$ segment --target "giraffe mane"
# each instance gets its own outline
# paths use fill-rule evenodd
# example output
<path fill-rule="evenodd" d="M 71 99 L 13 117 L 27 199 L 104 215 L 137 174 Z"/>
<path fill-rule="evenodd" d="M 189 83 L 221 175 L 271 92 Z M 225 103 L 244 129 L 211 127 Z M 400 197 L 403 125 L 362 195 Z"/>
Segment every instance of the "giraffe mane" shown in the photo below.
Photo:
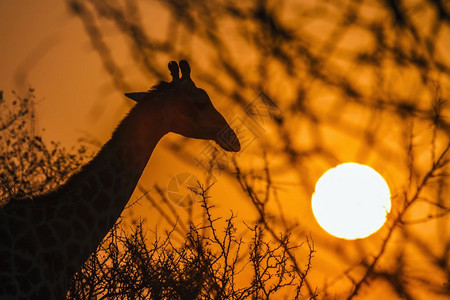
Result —
<path fill-rule="evenodd" d="M 160 94 L 161 93 L 169 90 L 173 88 L 174 86 L 173 82 L 160 81 L 158 84 L 152 86 L 148 91 L 150 93 Z"/>

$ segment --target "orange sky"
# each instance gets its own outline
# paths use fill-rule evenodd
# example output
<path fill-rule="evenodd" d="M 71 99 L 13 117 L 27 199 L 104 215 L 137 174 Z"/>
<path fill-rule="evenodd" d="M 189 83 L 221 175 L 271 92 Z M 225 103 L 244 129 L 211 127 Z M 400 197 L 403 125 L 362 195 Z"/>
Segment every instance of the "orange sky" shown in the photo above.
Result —
<path fill-rule="evenodd" d="M 5 97 L 11 96 L 10 89 L 20 92 L 31 86 L 36 89 L 37 101 L 36 107 L 38 124 L 37 128 L 39 132 L 50 139 L 60 141 L 65 145 L 73 145 L 78 137 L 77 130 L 86 130 L 94 124 L 89 125 L 89 111 L 92 107 L 93 101 L 99 93 L 100 86 L 108 81 L 95 54 L 90 49 L 89 42 L 82 29 L 80 22 L 73 17 L 69 17 L 63 1 L 44 1 L 40 2 L 20 0 L 18 1 L 2 1 L 0 5 L 1 35 L 5 42 L 0 51 L 2 62 L 2 69 L 0 73 L 1 87 L 5 92 Z M 45 127 L 45 133 L 39 130 Z"/>
<path fill-rule="evenodd" d="M 31 86 L 36 89 L 37 102 L 36 107 L 38 132 L 47 140 L 60 141 L 65 146 L 69 148 L 77 144 L 77 140 L 86 133 L 104 142 L 109 138 L 113 130 L 132 104 L 112 86 L 110 77 L 104 70 L 97 54 L 93 49 L 79 19 L 70 15 L 66 9 L 64 1 L 52 0 L 39 1 L 29 0 L 0 1 L 0 34 L 3 42 L 0 48 L 0 89 L 5 91 L 3 97 L 11 97 L 10 90 L 22 91 Z M 295 196 L 301 193 L 297 175 L 290 171 L 275 180 L 287 183 L 280 195 L 287 199 L 283 204 L 283 208 L 287 214 L 302 224 L 308 224 L 308 230 L 324 243 L 318 243 L 313 274 L 319 286 L 328 279 L 327 275 L 337 276 L 345 268 L 345 264 L 334 259 L 337 252 L 347 250 L 357 257 L 362 254 L 357 251 L 364 246 L 373 249 L 378 245 L 382 230 L 366 240 L 352 241 L 345 241 L 333 238 L 323 232 L 315 221 L 307 204 L 299 204 Z M 151 169 L 147 168 L 141 181 L 150 186 L 155 182 L 165 185 L 172 176 L 180 172 L 192 172 L 201 178 L 202 172 L 158 147 L 151 159 Z M 220 203 L 219 195 L 226 192 L 229 202 L 219 205 L 225 214 L 229 209 L 233 209 L 243 217 L 252 207 L 248 204 L 240 201 L 238 189 L 230 185 L 228 180 L 224 175 L 214 189 Z M 402 187 L 403 181 L 379 157 L 369 156 L 366 160 L 384 176 L 391 186 L 391 190 Z M 340 158 L 344 160 L 355 160 L 358 155 L 358 141 L 349 139 Z M 385 289 L 384 285 L 375 285 L 368 289 L 364 289 L 363 298 L 377 299 L 379 295 L 384 295 Z M 134 89 L 146 88 L 157 82 L 145 82 L 130 68 L 129 78 L 136 77 Z M 329 128 L 325 128 L 324 132 L 330 136 L 326 145 L 333 148 L 333 143 L 346 139 Z M 159 20 L 164 24 L 164 14 L 156 9 L 149 12 L 148 20 Z M 398 138 L 398 132 L 393 128 L 384 138 L 389 142 Z M 333 101 L 324 96 L 317 99 L 317 106 Z M 312 176 L 318 178 L 327 167 L 322 164 Z M 156 212 L 150 210 L 151 214 L 142 216 L 161 220 Z M 205 143 L 195 141 L 190 143 L 201 150 Z M 212 100 L 219 108 L 224 106 L 223 99 Z M 232 117 L 231 111 L 222 111 L 228 120 Z M 360 120 L 356 120 L 350 109 L 348 116 L 357 124 Z M 126 51 L 117 44 L 117 55 Z M 97 118 L 98 107 L 104 107 L 103 113 Z M 449 39 L 444 39 L 443 46 L 450 45 Z M 361 42 L 361 37 L 355 32 L 357 41 Z M 422 230 L 428 234 L 429 226 Z M 287 89 L 280 84 L 277 89 Z M 185 216 L 185 212 L 180 210 L 180 216 Z M 145 204 L 140 211 L 148 208 Z M 138 197 L 138 192 L 132 197 Z"/>
<path fill-rule="evenodd" d="M 115 89 L 109 76 L 104 70 L 96 52 L 94 51 L 79 19 L 69 14 L 63 2 L 54 0 L 42 1 L 20 0 L 11 2 L 0 2 L 0 34 L 7 42 L 0 49 L 1 64 L 0 79 L 5 98 L 12 97 L 11 90 L 21 93 L 32 87 L 36 90 L 36 132 L 44 137 L 45 142 L 56 141 L 68 148 L 75 147 L 81 137 L 91 137 L 103 143 L 109 139 L 114 129 L 134 103 Z M 203 181 L 203 170 L 192 166 L 192 161 L 185 162 L 162 148 L 161 143 L 152 155 L 150 166 L 146 168 L 140 182 L 150 189 L 156 182 L 165 188 L 171 177 L 182 172 L 191 172 Z M 146 90 L 158 81 L 146 82 L 131 68 L 126 76 L 136 77 L 135 86 L 136 90 Z M 148 216 L 145 212 L 150 208 L 144 203 L 137 216 L 149 219 L 155 224 L 162 219 L 154 210 Z M 216 186 L 216 191 L 226 190 L 228 194 L 234 190 L 227 186 L 227 179 L 222 179 Z M 148 17 L 152 20 L 163 18 L 164 14 L 159 11 L 150 10 Z M 201 141 L 188 142 L 198 148 L 198 154 L 207 144 Z M 114 50 L 116 54 L 125 51 L 119 42 Z M 234 206 L 244 211 L 242 204 L 236 200 Z M 142 196 L 142 192 L 136 191 L 132 199 Z M 164 139 L 178 139 L 172 135 Z M 184 216 L 186 211 L 180 210 L 180 216 Z"/>

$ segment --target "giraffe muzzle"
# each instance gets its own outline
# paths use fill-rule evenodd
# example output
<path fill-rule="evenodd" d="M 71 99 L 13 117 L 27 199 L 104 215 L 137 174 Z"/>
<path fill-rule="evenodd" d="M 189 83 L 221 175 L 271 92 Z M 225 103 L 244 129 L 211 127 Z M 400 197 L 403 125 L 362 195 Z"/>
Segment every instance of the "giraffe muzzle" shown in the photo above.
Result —
<path fill-rule="evenodd" d="M 238 138 L 236 134 L 232 128 L 228 126 L 226 128 L 219 132 L 219 133 L 215 139 L 216 143 L 223 149 L 226 151 L 233 152 L 239 152 L 241 148 L 241 146 Z"/>

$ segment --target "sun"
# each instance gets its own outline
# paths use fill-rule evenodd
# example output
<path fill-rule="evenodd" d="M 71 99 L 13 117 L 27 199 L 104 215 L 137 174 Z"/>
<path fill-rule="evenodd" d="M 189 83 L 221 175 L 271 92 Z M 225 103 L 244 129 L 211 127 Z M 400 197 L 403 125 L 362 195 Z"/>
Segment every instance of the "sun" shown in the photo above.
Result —
<path fill-rule="evenodd" d="M 389 188 L 382 176 L 373 169 L 367 166 L 355 163 L 344 163 L 327 171 L 316 183 L 315 191 L 312 197 L 312 208 L 314 216 L 321 227 L 330 234 L 337 237 L 351 240 L 360 238 L 364 238 L 372 234 L 382 227 L 386 220 L 387 213 L 390 212 L 391 207 L 390 194 Z"/>

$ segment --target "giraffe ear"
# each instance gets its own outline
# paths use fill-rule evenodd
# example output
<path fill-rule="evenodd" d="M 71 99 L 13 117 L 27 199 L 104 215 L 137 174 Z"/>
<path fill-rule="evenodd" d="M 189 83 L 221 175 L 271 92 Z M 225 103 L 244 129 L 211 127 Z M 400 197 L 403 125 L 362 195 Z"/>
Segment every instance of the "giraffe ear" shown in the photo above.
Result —
<path fill-rule="evenodd" d="M 190 79 L 190 72 L 191 70 L 189 64 L 186 60 L 182 60 L 179 62 L 179 66 L 181 70 L 182 75 L 182 79 Z"/>
<path fill-rule="evenodd" d="M 179 80 L 179 68 L 177 62 L 173 61 L 170 61 L 168 65 L 168 67 L 170 71 L 173 83 Z"/>
<path fill-rule="evenodd" d="M 145 97 L 150 94 L 147 92 L 134 92 L 130 93 L 125 93 L 125 96 L 137 102 L 139 102 L 145 98 Z"/>

